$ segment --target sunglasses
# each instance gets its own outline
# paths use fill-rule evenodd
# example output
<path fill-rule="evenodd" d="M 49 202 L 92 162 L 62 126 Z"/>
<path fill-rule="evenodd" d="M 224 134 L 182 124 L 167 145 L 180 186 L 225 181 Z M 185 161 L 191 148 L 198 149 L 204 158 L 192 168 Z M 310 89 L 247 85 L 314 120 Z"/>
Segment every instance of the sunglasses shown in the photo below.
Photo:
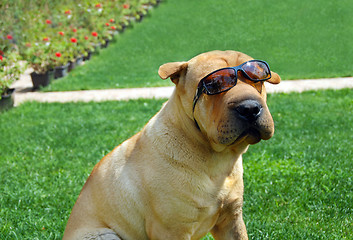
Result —
<path fill-rule="evenodd" d="M 250 60 L 238 66 L 219 69 L 210 73 L 200 80 L 193 102 L 193 112 L 197 101 L 203 93 L 209 95 L 213 95 L 228 91 L 232 88 L 237 84 L 239 70 L 244 75 L 246 79 L 250 80 L 249 83 L 253 85 L 259 82 L 265 81 L 271 78 L 271 72 L 269 66 L 265 61 L 259 60 Z"/>

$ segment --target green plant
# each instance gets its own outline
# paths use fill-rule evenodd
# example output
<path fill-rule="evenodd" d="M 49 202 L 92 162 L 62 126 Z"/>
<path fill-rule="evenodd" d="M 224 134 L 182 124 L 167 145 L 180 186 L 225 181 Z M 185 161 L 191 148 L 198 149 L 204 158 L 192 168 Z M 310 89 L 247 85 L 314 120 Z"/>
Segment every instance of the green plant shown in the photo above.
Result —
<path fill-rule="evenodd" d="M 0 20 L 0 100 L 2 95 L 6 94 L 11 84 L 18 79 L 21 73 L 22 69 L 20 61 L 20 57 L 18 53 L 18 49 L 16 44 L 16 40 L 12 33 L 13 29 L 8 26 L 4 24 L 4 20 L 6 21 L 10 18 L 8 13 L 4 13 L 4 19 Z"/>
<path fill-rule="evenodd" d="M 8 90 L 13 82 L 19 79 L 21 73 L 22 73 L 25 66 L 25 62 L 21 62 L 20 59 L 21 59 L 18 53 L 14 51 L 12 51 L 2 55 L 0 53 L 0 98 L 1 100 L 1 95 L 5 95 Z"/>
<path fill-rule="evenodd" d="M 30 45 L 27 50 L 25 54 L 25 58 L 29 64 L 33 69 L 36 73 L 44 73 L 51 69 L 53 69 L 54 65 L 52 61 L 51 54 L 52 51 L 49 40 L 48 38 L 44 38 L 42 42 L 36 42 Z"/>
<path fill-rule="evenodd" d="M 117 30 L 121 30 L 128 23 L 123 14 L 124 5 L 126 5 L 125 0 L 103 0 L 97 3 L 87 0 L 80 1 L 60 0 L 47 1 L 45 0 L 27 1 L 19 0 L 5 0 L 0 3 L 0 10 L 2 14 L 0 21 L 0 48 L 4 52 L 3 40 L 6 40 L 18 48 L 20 54 L 30 65 L 36 73 L 43 73 L 56 66 L 65 64 L 65 62 L 87 54 L 108 40 L 112 39 Z M 133 2 L 133 5 L 140 5 L 140 0 Z M 11 36 L 11 39 L 7 39 L 6 36 Z M 95 32 L 95 36 L 91 35 Z"/>

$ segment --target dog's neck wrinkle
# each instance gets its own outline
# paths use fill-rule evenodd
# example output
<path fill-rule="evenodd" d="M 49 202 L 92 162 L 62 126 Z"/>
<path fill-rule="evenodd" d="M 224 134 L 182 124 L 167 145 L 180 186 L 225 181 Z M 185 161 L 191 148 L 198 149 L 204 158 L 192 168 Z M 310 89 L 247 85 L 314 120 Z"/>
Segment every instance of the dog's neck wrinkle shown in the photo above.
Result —
<path fill-rule="evenodd" d="M 204 161 L 219 161 L 218 158 L 224 158 L 224 156 L 230 155 L 230 158 L 237 158 L 244 151 L 236 151 L 227 147 L 218 151 L 215 150 L 207 136 L 194 126 L 193 119 L 186 114 L 184 109 L 180 109 L 181 104 L 176 104 L 175 100 L 179 101 L 179 98 L 172 101 L 168 101 L 158 114 L 155 116 L 155 120 L 150 122 L 151 126 L 151 131 L 159 133 L 153 136 L 159 138 L 157 142 L 167 143 L 165 147 L 175 146 L 178 151 L 190 152 L 191 156 L 194 156 L 193 149 L 200 149 L 200 152 L 208 158 L 212 155 L 211 159 L 207 159 L 203 156 L 199 156 L 200 159 L 204 159 Z M 159 148 L 163 151 L 163 148 Z M 177 136 L 179 137 L 172 137 Z"/>
<path fill-rule="evenodd" d="M 172 129 L 178 131 L 174 134 L 182 135 L 200 149 L 209 154 L 224 154 L 230 152 L 234 155 L 242 154 L 245 152 L 244 147 L 240 146 L 236 148 L 218 144 L 213 142 L 202 129 L 198 129 L 195 124 L 193 118 L 186 113 L 187 111 L 183 106 L 180 99 L 178 95 L 175 90 L 171 98 L 163 107 L 158 115 L 163 116 L 161 118 L 166 129 L 169 131 Z M 157 124 L 157 128 L 161 128 L 160 127 L 161 122 Z"/>
<path fill-rule="evenodd" d="M 161 110 L 148 124 L 145 129 L 145 136 L 149 138 L 151 143 L 150 148 L 153 148 L 153 151 L 158 152 L 158 156 L 163 156 L 164 161 L 180 171 L 193 175 L 206 176 L 216 185 L 222 185 L 226 178 L 231 175 L 235 165 L 241 157 L 242 152 L 234 151 L 228 148 L 221 152 L 216 152 L 210 145 L 208 141 L 203 139 L 194 140 L 200 138 L 194 136 L 192 132 L 186 128 L 185 123 L 182 118 L 178 117 L 172 106 L 165 105 Z M 190 120 L 188 124 L 193 124 L 192 120 Z M 193 130 L 200 134 L 197 130 Z"/>
<path fill-rule="evenodd" d="M 184 108 L 180 98 L 176 92 L 177 91 L 175 91 L 172 96 L 173 100 L 168 102 L 169 107 L 164 109 L 167 116 L 167 119 L 170 119 L 171 127 L 178 126 L 182 127 L 180 129 L 183 133 L 183 134 L 187 135 L 190 140 L 196 141 L 203 146 L 207 146 L 209 144 L 207 139 L 201 131 L 197 127 L 194 122 L 193 118 L 187 114 L 188 110 Z"/>

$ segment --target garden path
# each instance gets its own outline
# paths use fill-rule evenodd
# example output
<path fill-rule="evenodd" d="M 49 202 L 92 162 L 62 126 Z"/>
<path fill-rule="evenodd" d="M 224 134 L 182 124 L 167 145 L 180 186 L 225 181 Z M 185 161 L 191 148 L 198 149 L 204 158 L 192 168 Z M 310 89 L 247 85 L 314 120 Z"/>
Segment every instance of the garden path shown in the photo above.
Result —
<path fill-rule="evenodd" d="M 88 102 L 92 101 L 96 102 L 105 101 L 110 101 L 125 100 L 143 98 L 167 98 L 172 94 L 174 87 L 137 88 L 121 89 L 92 90 L 80 91 L 52 92 L 32 92 L 32 83 L 29 74 L 31 70 L 29 68 L 21 77 L 19 81 L 16 82 L 11 86 L 17 89 L 14 97 L 15 107 L 26 101 L 51 102 Z M 312 90 L 327 89 L 332 89 L 353 88 L 353 77 L 348 77 L 344 78 L 314 79 L 283 81 L 277 85 L 266 84 L 267 93 L 279 93 L 300 92 Z"/>

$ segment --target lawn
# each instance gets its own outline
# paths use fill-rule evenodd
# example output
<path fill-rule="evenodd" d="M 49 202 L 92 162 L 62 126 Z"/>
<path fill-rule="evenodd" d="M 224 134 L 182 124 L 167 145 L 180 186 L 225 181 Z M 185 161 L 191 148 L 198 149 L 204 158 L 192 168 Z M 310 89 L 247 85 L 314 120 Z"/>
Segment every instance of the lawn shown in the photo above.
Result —
<path fill-rule="evenodd" d="M 244 217 L 250 239 L 353 239 L 353 195 L 352 162 L 353 150 L 351 140 L 353 129 L 353 91 L 349 90 L 308 92 L 301 94 L 275 94 L 269 95 L 268 103 L 275 121 L 276 131 L 272 139 L 251 147 L 244 157 L 245 180 L 245 190 Z M 61 239 L 71 209 L 87 177 L 95 164 L 106 154 L 125 139 L 137 132 L 162 105 L 163 100 L 137 100 L 126 102 L 79 103 L 57 104 L 27 103 L 0 115 L 0 239 Z"/>
<path fill-rule="evenodd" d="M 273 70 L 277 72 L 285 79 L 319 78 L 353 76 L 352 60 L 353 50 L 353 30 L 352 26 L 353 18 L 351 12 L 353 1 L 347 0 L 334 1 L 326 0 L 301 1 L 293 0 L 261 0 L 243 1 L 225 0 L 220 3 L 212 0 L 195 1 L 185 0 L 166 0 L 157 8 L 150 11 L 150 15 L 141 23 L 135 24 L 133 28 L 118 36 L 115 43 L 107 49 L 102 50 L 99 58 L 95 57 L 84 66 L 77 68 L 66 78 L 54 82 L 44 91 L 52 91 L 114 88 L 170 85 L 169 81 L 161 81 L 157 74 L 158 67 L 164 63 L 172 61 L 184 61 L 202 52 L 218 49 L 223 50 L 229 49 L 242 51 L 255 58 L 268 61 Z"/>

